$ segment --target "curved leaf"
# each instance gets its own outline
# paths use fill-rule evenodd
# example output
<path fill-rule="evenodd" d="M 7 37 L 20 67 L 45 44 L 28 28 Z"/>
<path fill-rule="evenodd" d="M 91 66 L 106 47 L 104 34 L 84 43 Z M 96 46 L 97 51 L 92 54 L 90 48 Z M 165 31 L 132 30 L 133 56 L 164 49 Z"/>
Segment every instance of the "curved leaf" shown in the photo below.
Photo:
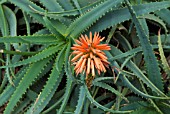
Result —
<path fill-rule="evenodd" d="M 108 109 L 108 108 L 103 106 L 94 100 L 89 91 L 86 85 L 84 83 L 84 86 L 83 86 L 86 92 L 87 97 L 90 101 L 92 103 L 99 108 L 105 111 L 108 111 L 114 113 L 130 113 L 131 111 L 132 110 L 124 111 L 118 111 L 110 109 Z"/>
<path fill-rule="evenodd" d="M 53 96 L 59 85 L 61 81 L 63 74 L 63 73 L 57 71 L 54 65 L 48 80 L 42 91 L 39 95 L 37 99 L 30 109 L 27 112 L 27 114 L 33 113 L 34 114 L 39 114 L 45 107 Z M 62 75 L 59 74 L 61 73 Z"/>
<path fill-rule="evenodd" d="M 108 11 L 112 8 L 114 8 L 122 2 L 124 0 L 108 0 L 106 1 L 105 1 L 90 11 L 85 14 L 81 16 L 77 19 L 70 25 L 66 31 L 67 32 L 64 34 L 69 35 L 73 38 L 77 37 L 79 34 L 92 25 L 95 21 L 101 17 Z M 87 23 L 85 24 L 80 24 L 82 23 Z"/>
<path fill-rule="evenodd" d="M 108 13 L 107 13 L 97 21 L 96 20 L 96 24 L 95 24 L 89 28 L 89 31 L 95 32 L 96 31 L 98 32 L 106 29 L 110 27 L 115 25 L 120 24 L 120 23 L 125 21 L 131 19 L 131 16 L 128 10 L 128 8 L 124 7 L 126 8 L 118 9 L 114 10 Z M 151 12 L 152 12 L 162 9 L 170 7 L 170 2 L 168 1 L 163 1 L 161 2 L 155 2 L 143 4 L 135 5 L 134 4 L 133 8 L 137 15 L 137 16 L 147 14 Z M 156 6 L 158 7 L 155 7 Z"/>
<path fill-rule="evenodd" d="M 51 58 L 47 58 L 42 61 L 36 62 L 30 65 L 29 68 L 28 68 L 26 73 L 20 82 L 15 91 L 11 97 L 7 106 L 5 109 L 4 114 L 10 114 L 14 109 L 14 108 L 17 104 L 17 103 L 20 99 L 21 97 L 22 99 L 22 95 L 25 94 L 27 88 L 29 88 L 29 87 L 33 82 L 39 75 L 39 74 L 43 68 L 44 67 L 46 66 L 47 62 L 50 62 L 48 61 L 52 58 L 50 57 Z"/>
<path fill-rule="evenodd" d="M 74 114 L 81 114 L 84 104 L 86 95 L 85 97 L 85 91 L 82 85 L 80 88 L 79 96 L 78 103 L 76 107 L 76 111 L 75 109 Z"/>
<path fill-rule="evenodd" d="M 23 65 L 35 62 L 39 61 L 48 57 L 52 55 L 61 49 L 63 43 L 60 43 L 60 44 L 56 46 L 52 46 L 35 55 L 29 58 L 19 62 L 6 66 L 1 66 L 0 69 L 10 67 L 14 67 Z"/>
<path fill-rule="evenodd" d="M 163 84 L 161 78 L 160 69 L 159 69 L 157 61 L 154 53 L 148 38 L 145 32 L 143 32 L 143 30 L 142 26 L 141 26 L 136 14 L 133 8 L 129 2 L 130 1 L 126 0 L 126 3 L 128 7 L 132 17 L 134 23 L 136 27 L 137 33 L 139 37 L 141 46 L 142 46 L 142 49 L 144 54 L 144 58 L 146 66 L 146 70 L 147 70 L 148 77 L 154 85 L 160 89 L 162 92 L 163 90 Z"/>

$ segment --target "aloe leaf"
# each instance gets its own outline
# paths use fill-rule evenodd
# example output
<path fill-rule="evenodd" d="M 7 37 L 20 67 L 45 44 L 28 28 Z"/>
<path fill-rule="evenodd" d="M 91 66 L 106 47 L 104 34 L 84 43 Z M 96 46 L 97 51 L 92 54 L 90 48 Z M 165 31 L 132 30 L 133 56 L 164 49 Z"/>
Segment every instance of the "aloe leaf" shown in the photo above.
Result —
<path fill-rule="evenodd" d="M 39 75 L 39 74 L 43 68 L 44 67 L 46 66 L 47 62 L 50 62 L 48 61 L 52 58 L 50 57 L 48 58 L 47 58 L 41 61 L 37 62 L 34 63 L 29 66 L 29 68 L 28 68 L 26 73 L 22 79 L 19 83 L 19 84 L 16 88 L 16 89 L 11 97 L 7 106 L 5 109 L 4 114 L 10 114 L 14 109 L 14 108 L 19 100 L 20 100 L 21 97 L 22 99 L 22 95 L 25 94 L 27 88 L 29 88 L 29 87 L 36 79 Z"/>
<path fill-rule="evenodd" d="M 164 19 L 164 22 L 168 25 L 166 26 L 170 27 L 170 19 L 169 21 L 170 10 L 168 9 L 161 9 L 161 10 L 154 12 L 157 16 L 159 16 L 163 21 Z"/>
<path fill-rule="evenodd" d="M 95 78 L 93 81 L 95 82 L 108 80 L 113 80 L 115 78 L 111 77 L 97 77 L 99 78 Z"/>
<path fill-rule="evenodd" d="M 96 24 L 95 24 L 89 28 L 89 31 L 95 32 L 96 31 L 98 32 L 115 25 L 120 24 L 120 23 L 125 21 L 131 19 L 131 16 L 128 10 L 128 8 L 124 7 L 126 8 L 117 9 L 112 11 L 108 13 L 107 13 L 97 21 L 96 20 Z M 155 2 L 143 4 L 135 5 L 134 4 L 133 8 L 137 15 L 137 16 L 147 14 L 151 12 L 154 12 L 158 10 L 170 7 L 170 2 L 168 1 L 163 1 L 161 2 Z M 155 7 L 156 6 L 158 7 Z"/>
<path fill-rule="evenodd" d="M 118 111 L 110 109 L 109 109 L 106 107 L 105 107 L 94 100 L 94 99 L 91 95 L 85 83 L 84 86 L 83 86 L 86 92 L 87 97 L 90 101 L 91 103 L 98 107 L 98 108 L 103 110 L 106 111 L 114 113 L 130 113 L 131 111 L 132 110 L 122 111 Z"/>
<path fill-rule="evenodd" d="M 134 86 L 130 83 L 130 81 L 125 77 L 127 76 L 124 76 L 120 75 L 120 76 L 124 83 L 129 89 L 130 87 L 130 91 L 131 90 L 135 93 L 141 96 L 146 98 L 159 99 L 170 99 L 170 98 L 166 97 L 162 97 L 152 96 L 144 93 L 139 90 Z"/>
<path fill-rule="evenodd" d="M 9 34 L 9 28 L 6 17 L 5 16 L 5 11 L 4 13 L 5 8 L 4 10 L 1 4 L 0 7 L 0 18 L 1 16 L 0 21 L 0 26 L 1 32 L 3 36 L 8 36 Z M 12 74 L 13 72 L 11 69 L 7 68 L 5 68 L 5 75 L 10 83 L 10 84 L 14 85 L 10 76 L 10 69 L 11 71 Z M 9 65 L 11 63 L 10 59 L 10 55 L 8 53 L 6 56 L 6 61 L 5 65 Z M 11 48 L 10 44 L 6 43 L 5 44 L 5 49 L 7 50 L 11 50 Z"/>
<path fill-rule="evenodd" d="M 57 100 L 54 104 L 44 111 L 43 110 L 42 114 L 47 114 L 52 110 L 53 110 L 62 102 L 64 97 L 63 96 Z"/>
<path fill-rule="evenodd" d="M 149 29 L 146 22 L 146 19 L 139 19 L 139 21 L 142 27 L 143 28 L 146 35 L 149 36 Z"/>
<path fill-rule="evenodd" d="M 107 0 L 100 4 L 96 7 L 90 11 L 85 14 L 81 16 L 77 19 L 70 25 L 66 31 L 67 32 L 64 34 L 69 35 L 73 38 L 77 37 L 79 34 L 89 27 L 98 19 L 108 11 L 112 8 L 114 8 L 122 2 L 124 0 Z M 85 24 L 80 24 L 82 23 L 87 23 Z"/>
<path fill-rule="evenodd" d="M 57 71 L 55 66 L 53 66 L 53 68 L 46 84 L 44 87 L 44 88 L 37 98 L 37 99 L 32 106 L 27 112 L 27 114 L 33 113 L 35 114 L 39 114 L 45 107 L 49 102 L 51 98 L 52 98 L 60 83 L 63 76 L 63 73 Z"/>
<path fill-rule="evenodd" d="M 126 39 L 128 38 L 126 38 L 118 32 L 119 33 L 115 33 L 115 36 L 118 41 L 122 46 L 125 51 L 133 49 L 132 48 L 130 42 Z"/>
<path fill-rule="evenodd" d="M 144 108 L 140 108 L 132 112 L 131 114 L 140 114 L 138 113 L 147 114 L 157 114 L 159 112 L 157 112 L 151 108 L 150 108 L 142 107 Z"/>
<path fill-rule="evenodd" d="M 61 49 L 63 43 L 58 44 L 60 45 L 50 47 L 46 49 L 41 52 L 40 52 L 37 54 L 29 58 L 19 62 L 12 64 L 11 64 L 7 66 L 1 66 L 0 69 L 2 68 L 13 67 L 19 66 L 31 63 L 39 61 L 48 57 L 52 55 Z"/>
<path fill-rule="evenodd" d="M 56 1 L 58 0 L 49 0 L 51 1 L 44 0 L 40 0 L 40 1 L 49 11 L 56 12 L 60 12 L 65 10 L 61 7 L 61 5 Z"/>
<path fill-rule="evenodd" d="M 114 61 L 115 60 L 124 58 L 129 56 L 133 54 L 138 54 L 136 53 L 142 52 L 142 47 L 138 47 L 133 49 L 132 49 L 126 52 L 116 55 L 113 57 L 109 57 L 108 60 L 110 61 Z M 153 50 L 154 49 L 158 49 L 159 48 L 158 45 L 152 45 Z M 164 47 L 162 48 L 166 49 L 170 49 L 170 46 L 164 45 Z"/>
<path fill-rule="evenodd" d="M 169 78 L 170 76 L 170 65 L 169 67 L 167 60 L 166 62 L 166 58 L 164 54 L 163 47 L 161 43 L 160 30 L 158 32 L 158 45 L 161 59 L 163 66 L 164 71 L 168 74 Z"/>
<path fill-rule="evenodd" d="M 127 99 L 122 95 L 123 94 L 113 88 L 109 85 L 103 82 L 93 82 L 93 85 L 96 86 L 103 88 L 110 91 L 118 96 L 119 96 L 127 101 Z"/>
<path fill-rule="evenodd" d="M 64 36 L 66 34 L 64 34 L 67 27 L 67 26 L 66 22 L 71 23 L 68 21 L 64 21 L 64 22 L 59 19 L 60 20 L 54 19 L 50 19 L 51 22 L 53 26 L 58 32 Z M 64 18 L 63 20 L 65 20 Z"/>
<path fill-rule="evenodd" d="M 72 78 L 71 80 L 69 76 L 67 76 L 66 89 L 65 91 L 64 98 L 60 107 L 58 111 L 57 110 L 57 114 L 62 114 L 64 110 L 65 109 L 70 96 L 71 92 L 73 88 L 73 83 Z"/>
<path fill-rule="evenodd" d="M 12 113 L 14 114 L 23 113 L 25 112 L 23 111 L 27 108 L 31 101 L 29 98 L 25 98 L 19 105 L 19 107 L 18 105 Z"/>
<path fill-rule="evenodd" d="M 43 9 L 35 4 L 29 0 L 21 0 L 23 1 L 19 0 L 7 0 L 10 2 L 13 4 L 14 4 L 20 8 L 24 11 L 29 14 L 36 19 L 38 23 L 43 23 L 41 24 L 45 25 L 45 23 L 42 17 L 42 15 L 40 15 L 37 13 L 35 12 L 45 12 L 44 9 Z"/>
<path fill-rule="evenodd" d="M 61 19 L 61 16 L 65 16 L 66 17 L 80 15 L 80 11 L 79 11 L 80 9 L 83 15 L 86 11 L 87 13 L 89 9 L 90 10 L 95 7 L 99 5 L 100 4 L 102 0 L 98 0 L 96 1 L 92 1 L 94 2 L 90 4 L 90 1 L 88 4 L 84 5 L 79 9 L 75 9 L 69 10 L 65 11 L 67 10 L 59 12 L 47 12 L 46 14 L 42 12 L 42 14 L 47 16 L 48 17 L 56 19 Z M 78 1 L 80 3 L 83 1 Z M 63 2 L 62 0 L 63 4 L 66 4 Z M 68 19 L 67 17 L 66 19 Z"/>
<path fill-rule="evenodd" d="M 12 85 L 10 84 L 11 85 L 7 85 L 6 87 L 0 95 L 0 100 L 1 98 L 0 102 L 0 106 L 1 106 L 8 101 L 11 95 L 12 95 L 16 88 Z M 29 67 L 25 67 L 21 68 L 21 69 L 16 75 L 16 77 L 13 82 L 16 87 L 17 87 L 19 82 L 22 78 L 26 72 L 26 71 L 28 68 Z"/>
<path fill-rule="evenodd" d="M 154 102 L 150 97 L 148 100 L 150 103 L 156 110 L 158 112 L 161 114 L 164 114 L 160 109 L 156 103 L 157 102 Z M 145 93 L 147 93 L 148 94 L 146 90 L 145 89 Z"/>
<path fill-rule="evenodd" d="M 74 10 L 74 8 L 71 2 L 72 1 L 66 0 L 57 0 L 58 2 L 65 11 Z"/>
<path fill-rule="evenodd" d="M 72 78 L 73 77 L 70 67 L 70 54 L 71 42 L 69 42 L 67 47 L 66 51 L 65 55 L 66 53 L 65 58 L 65 69 L 66 75 L 71 77 Z"/>
<path fill-rule="evenodd" d="M 39 95 L 37 93 L 31 90 L 28 90 L 27 94 L 26 92 L 27 96 L 27 97 L 23 99 L 23 100 L 18 103 L 19 105 L 18 104 L 16 108 L 15 106 L 15 110 L 11 113 L 13 114 L 24 113 L 25 111 L 26 110 L 27 110 L 29 106 L 32 101 L 36 100 L 36 97 Z"/>
<path fill-rule="evenodd" d="M 58 26 L 58 28 L 55 27 L 47 17 L 45 17 L 43 18 L 46 24 L 46 27 L 54 34 L 59 38 L 63 38 L 64 37 L 60 31 Z"/>
<path fill-rule="evenodd" d="M 162 42 L 161 42 L 163 46 L 163 48 L 167 46 L 170 46 L 170 34 L 167 34 L 167 38 L 166 35 L 160 35 L 161 39 Z M 155 45 L 156 44 L 158 44 L 158 36 L 156 34 L 155 36 L 151 36 L 150 38 L 150 42 Z"/>
<path fill-rule="evenodd" d="M 100 0 L 88 0 L 88 3 L 87 1 L 77 0 L 80 6 L 80 7 L 84 7 L 85 6 L 90 5 L 99 1 L 102 1 Z"/>
<path fill-rule="evenodd" d="M 1 4 L 0 6 L 0 17 L 1 15 L 0 22 L 0 29 L 3 36 L 5 36 L 9 35 L 9 30 L 7 22 L 5 15 L 4 10 Z"/>
<path fill-rule="evenodd" d="M 79 10 L 80 14 L 82 14 L 82 12 L 79 4 L 77 0 L 73 0 L 73 2 L 77 9 Z"/>
<path fill-rule="evenodd" d="M 166 25 L 163 21 L 164 20 L 162 20 L 156 16 L 152 14 L 148 14 L 140 17 L 143 18 L 148 19 L 154 21 L 158 23 L 165 29 L 165 33 L 169 32 L 168 31 Z"/>
<path fill-rule="evenodd" d="M 66 44 L 63 48 L 58 54 L 56 62 L 56 68 L 59 73 L 62 68 L 64 64 L 65 56 L 66 52 L 65 52 L 68 45 Z"/>
<path fill-rule="evenodd" d="M 85 95 L 85 91 L 82 85 L 80 88 L 79 96 L 78 101 L 78 102 L 76 106 L 76 111 L 75 109 L 74 114 L 81 114 L 84 104 L 86 96 Z"/>
<path fill-rule="evenodd" d="M 27 31 L 27 35 L 30 35 L 30 24 L 28 19 L 29 17 L 28 16 L 24 11 L 23 14 L 26 26 Z"/>
<path fill-rule="evenodd" d="M 140 40 L 140 43 L 142 47 L 144 55 L 145 65 L 146 63 L 146 68 L 148 76 L 148 77 L 154 85 L 160 89 L 162 92 L 163 90 L 163 84 L 161 78 L 160 69 L 159 69 L 157 61 L 154 53 L 150 43 L 149 40 L 149 39 L 143 30 L 142 26 L 140 24 L 139 20 L 137 18 L 136 14 L 128 0 L 126 0 L 126 3 L 128 7 L 132 17 L 134 23 L 136 27 L 137 32 Z"/>
<path fill-rule="evenodd" d="M 3 6 L 4 11 L 7 21 L 9 25 L 9 29 L 11 37 L 12 36 L 16 36 L 17 34 L 16 30 L 17 32 L 17 24 L 16 17 L 13 11 L 9 8 L 5 6 Z"/>
<path fill-rule="evenodd" d="M 25 10 L 29 12 L 34 12 L 32 13 L 36 12 L 31 8 L 33 8 L 39 11 L 44 11 L 44 9 L 43 9 L 29 0 L 19 1 L 21 0 L 9 0 L 9 2 L 13 2 L 11 3 L 16 4 L 23 8 Z M 26 6 L 26 4 L 27 4 L 27 5 Z"/>
<path fill-rule="evenodd" d="M 159 108 L 161 109 L 164 114 L 167 114 L 165 113 L 170 111 L 170 104 L 163 102 L 162 102 L 158 104 Z"/>
<path fill-rule="evenodd" d="M 140 108 L 149 106 L 149 104 L 145 101 L 134 101 L 133 103 L 129 103 L 128 105 L 122 107 L 121 110 L 135 110 L 140 109 Z"/>
<path fill-rule="evenodd" d="M 25 55 L 29 56 L 30 55 L 34 55 L 38 52 L 25 52 L 15 51 L 1 50 L 0 49 L 0 53 L 8 54 L 13 55 Z"/>
<path fill-rule="evenodd" d="M 39 44 L 43 44 L 52 43 L 56 42 L 56 43 L 60 40 L 58 39 L 57 39 L 55 35 L 51 34 L 49 35 L 38 35 L 24 36 L 12 36 L 0 37 L 0 43 L 26 43 Z"/>
<path fill-rule="evenodd" d="M 148 87 L 153 91 L 162 96 L 168 97 L 154 85 L 143 73 L 132 61 L 128 61 L 130 62 L 127 62 L 126 67 L 132 71 L 135 75 L 136 76 L 146 84 L 147 86 Z M 111 55 L 118 55 L 122 53 L 120 50 L 115 47 L 111 45 L 109 46 L 111 46 L 111 50 L 109 54 L 109 52 L 105 52 L 106 54 L 109 58 L 114 56 Z M 118 59 L 119 62 L 122 63 L 124 62 L 124 59 Z"/>
<path fill-rule="evenodd" d="M 8 1 L 6 0 L 1 0 L 0 3 L 1 4 L 5 3 L 6 2 Z"/>

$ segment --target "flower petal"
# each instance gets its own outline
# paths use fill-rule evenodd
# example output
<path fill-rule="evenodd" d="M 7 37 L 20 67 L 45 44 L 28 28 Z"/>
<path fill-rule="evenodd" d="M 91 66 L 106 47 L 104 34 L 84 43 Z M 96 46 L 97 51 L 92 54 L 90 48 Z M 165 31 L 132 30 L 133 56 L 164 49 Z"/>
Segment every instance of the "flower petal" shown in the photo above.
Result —
<path fill-rule="evenodd" d="M 83 52 L 80 53 L 74 57 L 71 61 L 72 62 L 74 62 L 75 61 L 83 55 Z"/>
<path fill-rule="evenodd" d="M 92 59 L 91 61 L 91 66 L 92 72 L 92 76 L 96 76 L 95 75 L 94 63 Z"/>
<path fill-rule="evenodd" d="M 89 75 L 90 71 L 90 66 L 91 60 L 92 59 L 88 58 L 87 67 L 86 75 Z"/>
<path fill-rule="evenodd" d="M 87 59 L 85 58 L 83 58 L 83 61 L 80 67 L 80 74 L 82 72 L 85 65 Z"/>

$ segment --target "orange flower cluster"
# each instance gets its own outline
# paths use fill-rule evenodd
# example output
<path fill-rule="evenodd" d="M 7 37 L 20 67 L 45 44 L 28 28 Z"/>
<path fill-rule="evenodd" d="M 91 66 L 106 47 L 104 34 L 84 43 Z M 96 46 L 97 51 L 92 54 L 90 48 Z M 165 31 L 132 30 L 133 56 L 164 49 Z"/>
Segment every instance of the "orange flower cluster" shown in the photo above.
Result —
<path fill-rule="evenodd" d="M 110 46 L 109 46 L 106 44 L 100 44 L 101 41 L 103 41 L 104 37 L 102 39 L 99 35 L 99 33 L 95 33 L 94 36 L 94 38 L 92 38 L 92 34 L 90 31 L 90 37 L 89 39 L 87 35 L 83 36 L 82 34 L 79 40 L 75 40 L 75 42 L 78 44 L 74 44 L 73 47 L 70 48 L 75 51 L 72 52 L 73 55 L 75 55 L 73 59 L 71 61 L 75 67 L 74 69 L 77 75 L 80 73 L 85 72 L 87 77 L 90 73 L 93 76 L 95 76 L 95 68 L 98 72 L 99 75 L 101 71 L 102 72 L 106 72 L 105 66 L 107 68 L 109 63 L 105 54 L 102 50 L 111 50 Z"/>

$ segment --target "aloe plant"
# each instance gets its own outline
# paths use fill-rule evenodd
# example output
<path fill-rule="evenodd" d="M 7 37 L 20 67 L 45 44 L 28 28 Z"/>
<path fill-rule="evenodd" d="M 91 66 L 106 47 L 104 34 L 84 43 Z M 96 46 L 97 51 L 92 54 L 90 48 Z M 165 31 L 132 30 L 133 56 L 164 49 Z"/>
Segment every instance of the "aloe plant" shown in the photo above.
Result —
<path fill-rule="evenodd" d="M 9 114 L 27 113 L 28 114 L 51 114 L 55 113 L 60 114 L 64 114 L 68 113 L 75 114 L 92 114 L 96 113 L 100 114 L 121 113 L 130 113 L 134 114 L 145 113 L 152 113 L 169 114 L 170 110 L 170 98 L 169 87 L 170 69 L 168 56 L 170 51 L 170 23 L 168 15 L 170 14 L 170 2 L 161 0 L 159 2 L 146 0 L 90 0 L 86 1 L 82 0 L 40 0 L 36 1 L 30 0 L 1 0 L 0 3 L 0 76 L 0 113 Z M 91 31 L 93 35 L 97 32 L 106 39 L 100 43 L 107 43 L 111 49 L 103 52 L 107 57 L 109 62 L 109 66 L 105 72 L 98 73 L 96 69 L 95 77 L 90 78 L 90 87 L 86 82 L 86 78 L 85 73 L 76 73 L 71 62 L 73 50 L 70 48 L 74 45 L 81 34 L 89 34 Z"/>

